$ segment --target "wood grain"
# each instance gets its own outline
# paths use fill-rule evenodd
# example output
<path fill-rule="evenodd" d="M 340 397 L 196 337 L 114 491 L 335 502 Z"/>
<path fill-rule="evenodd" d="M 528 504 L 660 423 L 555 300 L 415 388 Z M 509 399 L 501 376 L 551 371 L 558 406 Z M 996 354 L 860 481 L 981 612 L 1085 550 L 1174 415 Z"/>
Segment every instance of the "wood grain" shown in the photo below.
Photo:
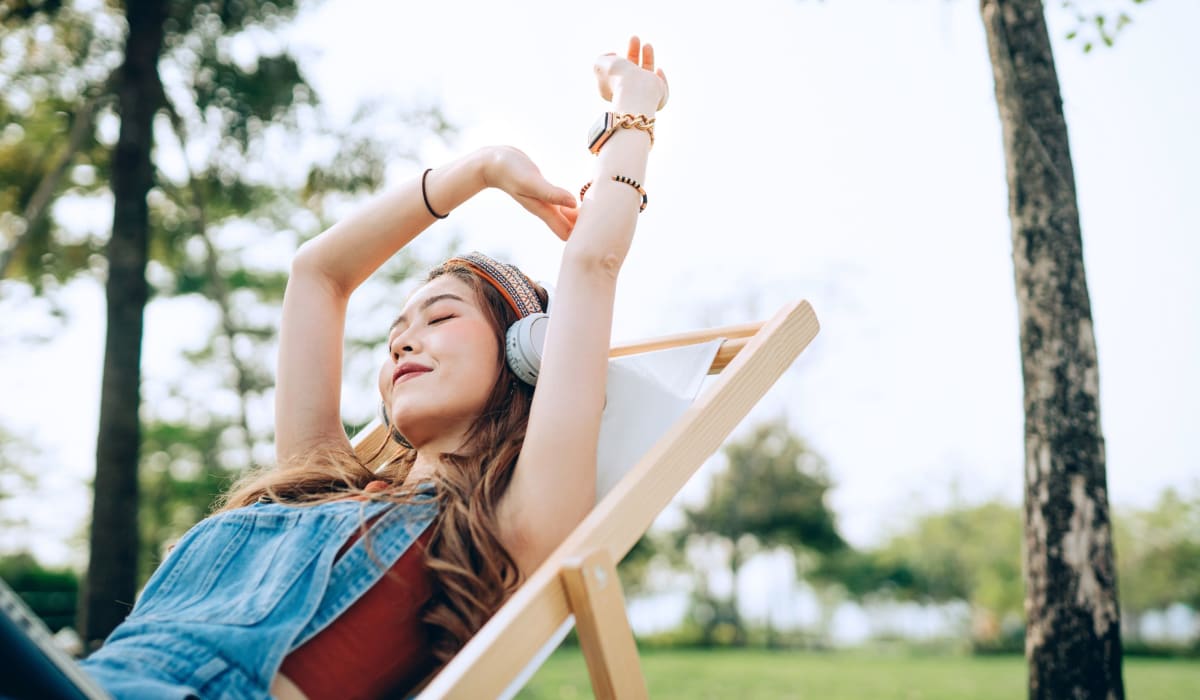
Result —
<path fill-rule="evenodd" d="M 570 606 L 574 614 L 580 645 L 588 667 L 594 696 L 597 700 L 634 699 L 647 698 L 648 694 L 634 638 L 629 623 L 617 571 L 606 549 L 598 549 L 585 556 L 564 561 L 561 576 Z"/>

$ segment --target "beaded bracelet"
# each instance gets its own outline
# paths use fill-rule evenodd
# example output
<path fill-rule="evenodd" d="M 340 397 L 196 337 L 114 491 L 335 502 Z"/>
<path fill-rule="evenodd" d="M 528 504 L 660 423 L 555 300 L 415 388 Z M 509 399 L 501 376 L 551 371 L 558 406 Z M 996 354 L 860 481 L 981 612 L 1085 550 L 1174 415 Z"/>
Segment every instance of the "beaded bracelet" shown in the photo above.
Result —
<path fill-rule="evenodd" d="M 644 188 L 637 181 L 622 175 L 613 175 L 610 180 L 629 185 L 635 189 L 641 196 L 642 200 L 639 209 L 639 213 L 645 210 L 648 204 L 648 196 Z M 590 181 L 580 189 L 580 200 L 582 200 L 586 192 L 593 183 Z"/>

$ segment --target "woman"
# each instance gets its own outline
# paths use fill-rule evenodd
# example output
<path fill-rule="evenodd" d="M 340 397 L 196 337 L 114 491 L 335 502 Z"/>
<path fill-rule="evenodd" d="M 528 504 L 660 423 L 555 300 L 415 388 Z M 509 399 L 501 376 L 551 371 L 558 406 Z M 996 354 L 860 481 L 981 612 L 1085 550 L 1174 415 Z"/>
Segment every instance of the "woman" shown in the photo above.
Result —
<path fill-rule="evenodd" d="M 656 112 L 668 99 L 665 75 L 655 68 L 653 49 L 634 38 L 625 57 L 607 53 L 594 64 L 601 96 L 614 104 L 589 141 L 599 163 L 578 209 L 573 194 L 548 183 L 524 154 L 512 148 L 488 148 L 433 169 L 305 244 L 296 255 L 284 300 L 276 396 L 277 467 L 235 486 L 221 511 L 191 529 L 147 584 L 132 614 L 83 666 L 116 697 L 343 698 L 404 694 L 450 658 L 584 517 L 594 503 L 595 463 L 616 279 L 647 197 L 642 187 Z M 475 253 L 440 265 L 406 302 L 392 327 L 379 380 L 383 414 L 399 447 L 397 456 L 376 473 L 354 456 L 339 417 L 344 318 L 349 296 L 368 276 L 421 231 L 487 186 L 504 190 L 566 242 L 535 392 L 527 372 L 506 362 L 505 333 L 516 320 L 546 310 L 547 294 L 515 269 Z"/>

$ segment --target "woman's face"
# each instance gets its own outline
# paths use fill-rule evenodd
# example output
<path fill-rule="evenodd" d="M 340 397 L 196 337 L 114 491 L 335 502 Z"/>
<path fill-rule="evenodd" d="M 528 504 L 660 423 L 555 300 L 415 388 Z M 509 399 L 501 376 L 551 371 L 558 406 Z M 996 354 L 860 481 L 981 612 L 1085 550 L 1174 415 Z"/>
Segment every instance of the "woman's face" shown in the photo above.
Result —
<path fill-rule="evenodd" d="M 474 289 L 452 274 L 444 274 L 424 285 L 408 300 L 390 332 L 388 341 L 389 357 L 380 370 L 379 383 L 381 395 L 393 426 L 417 447 L 434 440 L 465 437 L 466 432 L 482 412 L 500 371 L 498 360 L 499 341 Z M 443 449 L 456 449 L 456 444 Z"/>

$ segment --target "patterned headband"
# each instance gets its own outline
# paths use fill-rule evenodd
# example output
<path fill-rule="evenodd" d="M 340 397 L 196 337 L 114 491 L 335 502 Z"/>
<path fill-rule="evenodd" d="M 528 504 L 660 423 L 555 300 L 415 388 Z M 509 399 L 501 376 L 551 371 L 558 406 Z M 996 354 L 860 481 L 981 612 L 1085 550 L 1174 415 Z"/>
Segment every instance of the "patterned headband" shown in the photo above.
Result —
<path fill-rule="evenodd" d="M 499 262 L 479 252 L 472 252 L 465 255 L 457 256 L 448 260 L 446 264 L 460 264 L 470 269 L 497 289 L 520 318 L 544 311 L 541 301 L 532 282 L 515 266 Z"/>

